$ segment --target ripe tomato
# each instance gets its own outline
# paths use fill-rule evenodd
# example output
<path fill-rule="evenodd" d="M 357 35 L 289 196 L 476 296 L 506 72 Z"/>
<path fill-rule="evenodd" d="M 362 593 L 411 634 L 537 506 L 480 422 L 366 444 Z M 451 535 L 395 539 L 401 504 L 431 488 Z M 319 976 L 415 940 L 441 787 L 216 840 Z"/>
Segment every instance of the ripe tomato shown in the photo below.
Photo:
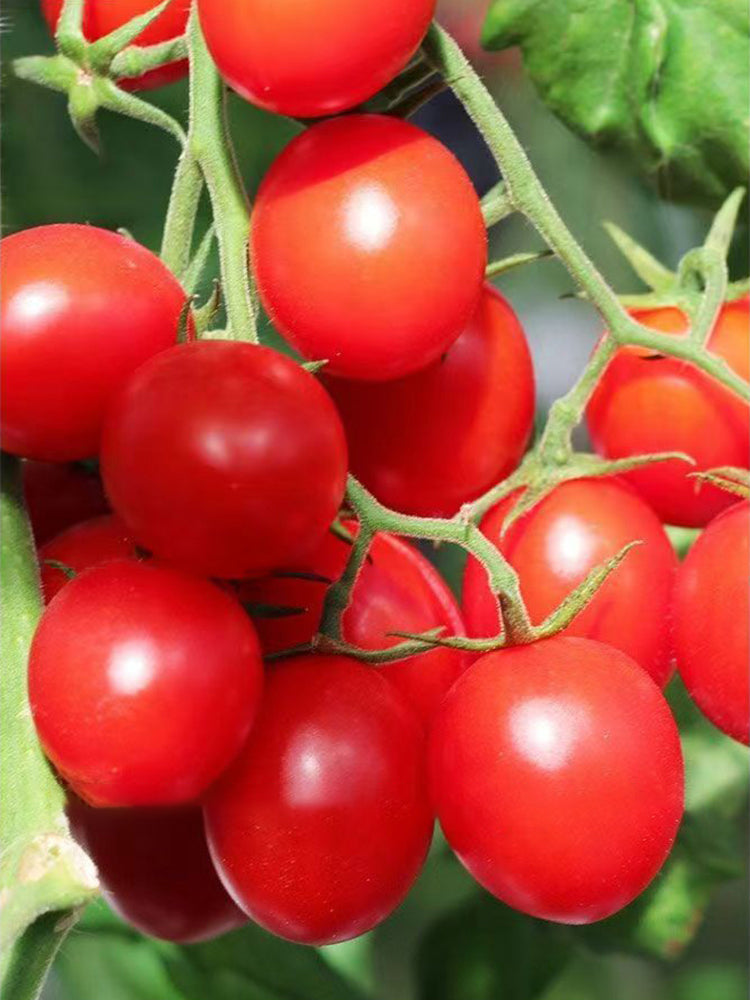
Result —
<path fill-rule="evenodd" d="M 375 537 L 354 588 L 351 602 L 343 617 L 343 639 L 364 649 L 383 649 L 402 641 L 388 634 L 397 631 L 422 632 L 444 625 L 447 635 L 465 635 L 459 610 L 449 588 L 431 564 L 410 543 L 382 532 Z M 346 542 L 329 533 L 318 551 L 297 573 L 287 572 L 241 584 L 239 597 L 250 609 L 266 607 L 271 614 L 256 617 L 255 622 L 263 650 L 267 653 L 274 653 L 309 642 L 319 626 L 327 585 L 341 576 L 350 550 Z M 431 651 L 376 668 L 380 674 L 397 687 L 425 724 L 429 723 L 443 697 L 469 663 L 468 654 L 439 646 Z M 274 618 L 273 609 L 295 611 Z M 356 524 L 346 522 L 347 529 L 356 533 Z"/>
<path fill-rule="evenodd" d="M 431 21 L 436 0 L 380 0 L 377 7 L 348 0 L 293 0 L 282 4 L 251 0 L 198 0 L 198 10 L 207 44 L 222 76 L 241 96 L 275 113 L 304 118 L 337 114 L 369 99 L 403 69 L 417 49 Z"/>
<path fill-rule="evenodd" d="M 305 556 L 319 543 L 338 510 L 344 491 L 347 461 L 344 432 L 332 402 L 315 378 L 288 358 L 267 348 L 236 342 L 206 341 L 172 348 L 142 367 L 112 405 L 103 438 L 102 473 L 110 501 L 140 544 L 169 561 L 208 576 L 237 577 L 262 573 Z"/>
<path fill-rule="evenodd" d="M 97 866 L 104 896 L 109 906 L 128 923 L 149 936 L 180 943 L 190 943 L 211 939 L 247 922 L 247 917 L 233 902 L 221 883 L 210 857 L 204 833 L 202 811 L 197 807 L 134 809 L 95 809 L 76 799 L 71 799 L 67 810 L 73 834 Z"/>
<path fill-rule="evenodd" d="M 438 141 L 408 122 L 377 115 L 353 115 L 317 124 L 293 140 L 272 165 L 259 190 L 253 215 L 251 245 L 254 269 L 263 302 L 280 331 L 309 359 L 328 360 L 330 373 L 369 380 L 390 380 L 420 369 L 437 360 L 468 323 L 479 299 L 486 260 L 486 233 L 477 196 L 459 162 Z"/>
<path fill-rule="evenodd" d="M 45 752 L 78 795 L 96 806 L 172 805 L 187 802 L 202 794 L 238 752 L 248 733 L 260 697 L 262 670 L 256 635 L 246 614 L 233 598 L 210 583 L 167 568 L 133 560 L 122 560 L 91 568 L 70 582 L 46 608 L 33 640 L 29 668 L 29 696 L 36 727 Z"/>
<path fill-rule="evenodd" d="M 427 795 L 423 732 L 399 694 L 373 670 L 344 657 L 312 656 L 285 661 L 270 671 L 258 720 L 238 760 L 210 792 L 205 809 L 207 835 L 212 855 L 228 891 L 256 922 L 277 935 L 306 944 L 327 944 L 361 935 L 384 919 L 402 900 L 422 866 L 431 838 L 433 821 Z"/>
<path fill-rule="evenodd" d="M 613 459 L 644 453 L 681 450 L 695 459 L 698 471 L 721 466 L 747 467 L 750 450 L 750 420 L 747 404 L 688 363 L 666 357 L 654 358 L 652 352 L 637 347 L 620 350 L 611 362 L 588 407 L 587 420 L 596 451 Z M 663 462 L 635 470 L 625 476 L 667 523 L 685 526 L 702 526 L 733 502 L 731 496 L 717 488 L 687 477 L 693 469 L 681 462 Z M 709 348 L 724 359 L 743 379 L 750 379 L 749 298 L 725 304 L 709 340 Z M 674 308 L 632 312 L 639 321 L 660 331 L 677 335 L 688 329 L 685 314 Z"/>
<path fill-rule="evenodd" d="M 669 610 L 677 560 L 664 529 L 650 508 L 625 484 L 615 479 L 583 479 L 564 482 L 501 536 L 502 524 L 516 497 L 507 498 L 488 513 L 479 527 L 496 544 L 519 574 L 522 594 L 534 624 L 540 624 L 596 565 L 605 562 L 632 540 L 644 543 L 631 551 L 589 604 L 566 629 L 565 634 L 600 640 L 626 652 L 663 687 L 672 671 L 669 629 Z M 462 606 L 468 633 L 475 636 L 496 636 L 500 627 L 496 602 L 489 589 L 485 572 L 477 560 L 469 559 L 464 577 Z"/>
<path fill-rule="evenodd" d="M 113 395 L 145 360 L 175 343 L 185 295 L 178 282 L 156 256 L 132 240 L 96 227 L 64 224 L 34 228 L 3 239 L 0 273 L 3 289 L 1 317 L 3 327 L 0 417 L 3 450 L 29 458 L 56 461 L 80 459 L 97 454 L 104 413 Z"/>
<path fill-rule="evenodd" d="M 146 13 L 156 5 L 152 0 L 86 0 L 83 23 L 83 32 L 86 39 L 93 42 L 115 30 L 135 17 Z M 161 43 L 182 35 L 186 28 L 191 0 L 172 0 L 171 4 L 136 38 L 135 44 L 145 46 Z M 120 80 L 120 85 L 127 90 L 148 89 L 161 86 L 179 79 L 188 72 L 188 60 L 180 60 L 148 72 L 139 77 Z M 43 13 L 51 31 L 55 31 L 64 0 L 41 0 Z"/>
<path fill-rule="evenodd" d="M 743 502 L 734 505 L 711 522 L 690 550 L 679 571 L 675 593 L 675 649 L 678 668 L 688 690 L 703 713 L 722 731 L 745 744 L 750 743 L 750 700 L 748 670 L 750 655 L 748 628 L 750 605 L 748 589 L 748 561 L 750 553 L 750 504 Z"/>
<path fill-rule="evenodd" d="M 41 545 L 66 529 L 83 521 L 107 513 L 109 509 L 98 474 L 82 464 L 74 463 L 63 464 L 27 461 L 23 463 L 23 486 L 26 505 L 37 545 Z"/>
<path fill-rule="evenodd" d="M 347 435 L 352 471 L 382 503 L 401 512 L 427 516 L 451 516 L 466 502 L 474 499 L 516 469 L 534 426 L 534 375 L 528 346 L 521 326 L 507 301 L 489 285 L 485 285 L 479 306 L 468 325 L 442 358 L 420 372 L 394 381 L 365 384 L 333 377 L 323 379 L 339 409 Z"/>
<path fill-rule="evenodd" d="M 78 573 L 97 565 L 119 559 L 136 557 L 136 548 L 122 521 L 114 515 L 105 515 L 73 526 L 47 542 L 39 550 L 42 592 L 47 604 L 70 580 L 63 570 L 49 563 L 57 562 Z"/>
<path fill-rule="evenodd" d="M 575 924 L 590 923 L 615 913 L 638 895 L 656 875 L 671 849 L 682 816 L 684 784 L 679 734 L 667 704 L 657 687 L 629 657 L 614 648 L 589 640 L 557 637 L 531 646 L 517 647 L 483 656 L 462 677 L 445 700 L 430 734 L 430 786 L 443 832 L 462 862 L 485 888 L 510 906 L 542 919 Z"/>

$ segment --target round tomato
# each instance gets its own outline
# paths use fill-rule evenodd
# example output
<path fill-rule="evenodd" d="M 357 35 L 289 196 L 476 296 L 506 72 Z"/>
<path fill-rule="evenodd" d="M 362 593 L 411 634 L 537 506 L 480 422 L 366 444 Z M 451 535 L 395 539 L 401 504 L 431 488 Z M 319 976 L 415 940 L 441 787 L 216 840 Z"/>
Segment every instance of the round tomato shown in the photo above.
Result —
<path fill-rule="evenodd" d="M 344 492 L 347 460 L 344 432 L 332 402 L 315 378 L 288 358 L 267 348 L 239 342 L 206 341 L 174 347 L 140 368 L 111 407 L 103 438 L 102 473 L 110 501 L 140 544 L 157 555 L 206 576 L 239 577 L 262 573 L 305 556 L 319 543 L 337 513 Z"/>
<path fill-rule="evenodd" d="M 373 670 L 344 657 L 313 656 L 285 661 L 270 671 L 258 720 L 239 758 L 207 797 L 205 813 L 209 845 L 220 874 L 231 894 L 256 922 L 277 935 L 306 944 L 328 944 L 361 935 L 381 921 L 401 902 L 420 870 L 431 839 L 433 821 L 427 795 L 424 737 L 417 720 L 399 694 Z"/>
<path fill-rule="evenodd" d="M 85 0 L 83 24 L 83 33 L 88 41 L 96 41 L 120 27 L 135 17 L 146 13 L 155 7 L 153 0 Z M 139 34 L 133 44 L 144 46 L 158 44 L 180 36 L 185 32 L 191 0 L 172 0 L 169 6 L 143 31 Z M 188 60 L 179 60 L 148 72 L 137 78 L 129 78 L 118 81 L 125 90 L 136 90 L 154 88 L 174 81 L 187 74 Z M 43 12 L 51 31 L 55 31 L 64 0 L 41 0 Z"/>
<path fill-rule="evenodd" d="M 516 498 L 511 496 L 491 510 L 482 521 L 481 530 L 502 551 L 519 576 L 522 595 L 534 624 L 540 624 L 595 567 L 611 558 L 629 542 L 640 541 L 604 584 L 590 603 L 565 630 L 566 634 L 599 640 L 626 652 L 663 687 L 672 672 L 669 626 L 669 610 L 677 560 L 664 529 L 651 509 L 625 484 L 615 479 L 581 479 L 563 483 L 502 534 L 502 525 Z M 469 559 L 464 577 L 462 607 L 469 635 L 492 636 L 500 631 L 497 601 L 490 592 L 485 571 L 476 560 Z"/>
<path fill-rule="evenodd" d="M 235 756 L 247 736 L 261 693 L 262 667 L 256 635 L 248 616 L 234 599 L 210 583 L 166 568 L 133 560 L 121 560 L 90 569 L 67 584 L 45 610 L 32 643 L 29 667 L 29 697 L 38 734 L 45 752 L 77 794 L 96 806 L 172 805 L 191 801 L 203 793 Z"/>
<path fill-rule="evenodd" d="M 750 700 L 748 670 L 750 655 L 748 624 L 750 616 L 750 599 L 748 589 L 748 566 L 750 555 L 750 504 L 743 502 L 731 507 L 711 522 L 690 550 L 679 571 L 675 593 L 675 649 L 678 668 L 688 690 L 703 713 L 720 729 L 745 745 L 750 742 Z"/>
<path fill-rule="evenodd" d="M 221 883 L 211 860 L 204 833 L 202 811 L 197 807 L 137 809 L 95 809 L 76 799 L 71 799 L 67 810 L 73 834 L 97 866 L 104 897 L 112 909 L 143 934 L 177 943 L 191 943 L 216 937 L 247 922 L 247 917 L 233 902 Z"/>
<path fill-rule="evenodd" d="M 465 330 L 439 360 L 418 373 L 393 381 L 367 384 L 331 377 L 324 380 L 342 416 L 348 440 L 352 471 L 381 502 L 401 512 L 426 516 L 451 516 L 466 502 L 474 499 L 515 470 L 523 454 L 533 427 L 535 389 L 531 357 L 521 325 L 507 301 L 489 285 L 485 285 L 479 306 Z"/>
<path fill-rule="evenodd" d="M 280 332 L 308 359 L 327 360 L 329 372 L 369 380 L 393 379 L 428 366 L 442 354 L 468 323 L 479 299 L 486 260 L 486 234 L 478 199 L 466 174 L 452 154 L 434 138 L 406 121 L 375 115 L 354 115 L 319 123 L 294 139 L 274 162 L 260 187 L 253 214 L 251 244 L 254 270 L 262 300 Z"/>
<path fill-rule="evenodd" d="M 53 463 L 26 461 L 23 465 L 23 486 L 26 505 L 37 545 L 41 545 L 70 527 L 90 518 L 106 514 L 109 509 L 99 476 L 86 465 L 77 463 Z"/>
<path fill-rule="evenodd" d="M 642 453 L 681 451 L 694 458 L 698 471 L 723 466 L 748 467 L 750 451 L 750 417 L 747 404 L 688 363 L 668 357 L 653 357 L 653 352 L 639 347 L 620 350 L 608 367 L 588 407 L 587 422 L 597 452 L 613 460 Z M 695 469 L 678 460 L 653 464 L 627 473 L 625 477 L 655 509 L 664 522 L 684 526 L 702 526 L 733 502 L 731 495 L 687 476 Z M 723 358 L 743 379 L 750 379 L 749 298 L 725 304 L 707 343 L 712 352 Z M 632 312 L 637 321 L 662 332 L 678 335 L 687 331 L 687 319 L 681 311 L 672 308 Z"/>
<path fill-rule="evenodd" d="M 118 559 L 136 557 L 136 547 L 121 520 L 114 515 L 106 515 L 73 526 L 47 542 L 39 550 L 38 556 L 40 565 L 42 591 L 46 604 L 69 582 L 69 574 L 53 563 L 58 563 L 77 574 L 89 568 Z"/>
<path fill-rule="evenodd" d="M 244 98 L 275 113 L 304 118 L 336 114 L 368 100 L 404 68 L 421 43 L 435 10 L 435 0 L 380 0 L 377 6 L 349 0 L 295 0 L 283 3 L 268 3 L 263 0 L 198 0 L 198 8 L 205 39 L 222 77 Z"/>
<path fill-rule="evenodd" d="M 63 461 L 86 458 L 98 452 L 104 413 L 113 395 L 145 360 L 175 343 L 185 295 L 178 282 L 154 254 L 130 239 L 95 227 L 65 224 L 39 227 L 3 238 L 0 270 L 3 292 L 0 316 L 2 323 L 0 426 L 3 450 L 29 458 Z"/>
<path fill-rule="evenodd" d="M 557 637 L 531 646 L 517 647 L 483 656 L 464 674 L 445 700 L 431 732 L 429 763 L 432 795 L 443 831 L 460 860 L 486 889 L 509 905 L 538 918 L 570 924 L 586 924 L 610 916 L 634 899 L 657 874 L 672 846 L 683 812 L 684 779 L 679 733 L 666 702 L 657 687 L 629 657 L 614 648 L 590 640 Z"/>

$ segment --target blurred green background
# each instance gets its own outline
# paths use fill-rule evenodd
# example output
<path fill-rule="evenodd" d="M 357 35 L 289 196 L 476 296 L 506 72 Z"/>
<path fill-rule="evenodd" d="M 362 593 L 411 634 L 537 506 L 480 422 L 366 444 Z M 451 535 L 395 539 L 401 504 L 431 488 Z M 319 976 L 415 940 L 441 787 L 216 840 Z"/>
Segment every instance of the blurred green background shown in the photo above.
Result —
<path fill-rule="evenodd" d="M 745 1000 L 748 988 L 748 891 L 745 879 L 732 879 L 718 890 L 694 941 L 683 956 L 671 962 L 624 954 L 619 947 L 603 952 L 588 948 L 593 939 L 574 931 L 570 962 L 545 986 L 545 967 L 554 958 L 560 942 L 543 932 L 529 939 L 533 923 L 496 912 L 485 929 L 481 909 L 471 918 L 459 914 L 443 930 L 429 931 L 436 918 L 478 895 L 468 878 L 439 843 L 418 885 L 401 909 L 377 931 L 355 942 L 325 951 L 325 960 L 384 1000 L 520 1000 L 533 996 L 551 1000 Z M 98 159 L 77 139 L 67 119 L 63 97 L 13 79 L 11 62 L 15 56 L 53 51 L 35 0 L 5 0 L 2 6 L 2 88 L 4 119 L 2 138 L 2 233 L 59 221 L 86 222 L 109 228 L 124 227 L 147 246 L 157 250 L 176 154 L 174 142 L 155 129 L 106 114 L 100 119 L 103 155 Z M 517 55 L 486 56 L 475 48 L 482 8 L 471 0 L 446 0 L 442 16 L 478 62 L 497 99 L 522 140 L 554 203 L 594 260 L 620 292 L 638 291 L 640 287 L 600 226 L 602 220 L 611 218 L 672 267 L 684 251 L 700 241 L 710 220 L 706 213 L 663 203 L 616 162 L 588 149 L 549 114 L 526 82 Z M 267 1000 L 278 996 L 308 998 L 303 981 L 295 992 L 278 993 L 257 985 L 213 986 L 205 996 L 177 988 L 164 972 L 163 950 L 132 936 L 97 907 L 65 945 L 46 995 L 51 1000 L 176 1000 L 185 997 Z M 538 372 L 540 413 L 569 385 L 581 368 L 598 333 L 598 320 L 584 304 L 565 298 L 573 284 L 558 262 L 544 262 L 509 274 L 498 283 L 517 310 L 529 336 Z M 252 192 L 270 161 L 298 127 L 231 98 L 232 129 L 247 187 Z M 459 108 L 442 97 L 420 112 L 419 123 L 437 133 L 462 159 L 482 192 L 496 180 L 492 163 Z M 541 245 L 526 223 L 511 219 L 492 231 L 492 254 L 502 256 Z M 176 116 L 185 116 L 187 97 L 185 84 L 177 84 L 148 96 Z M 459 954 L 455 981 L 447 974 L 445 938 L 445 934 Z M 735 278 L 746 261 L 746 234 L 741 233 L 734 252 Z M 450 554 L 439 555 L 447 575 L 456 581 L 460 561 Z M 206 285 L 217 268 L 213 260 L 206 273 Z M 430 978 L 435 968 L 442 979 L 436 985 Z"/>

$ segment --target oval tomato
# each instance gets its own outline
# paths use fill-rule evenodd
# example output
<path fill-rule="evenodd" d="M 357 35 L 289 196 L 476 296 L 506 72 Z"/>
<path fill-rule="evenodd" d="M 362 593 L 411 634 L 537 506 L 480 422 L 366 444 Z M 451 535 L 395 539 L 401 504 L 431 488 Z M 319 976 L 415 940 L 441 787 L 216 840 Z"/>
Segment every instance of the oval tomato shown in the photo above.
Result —
<path fill-rule="evenodd" d="M 109 499 L 140 545 L 171 562 L 207 576 L 241 577 L 265 572 L 303 557 L 319 543 L 337 513 L 344 492 L 347 460 L 343 428 L 331 400 L 314 377 L 286 357 L 268 348 L 228 341 L 206 341 L 174 347 L 140 369 L 111 407 L 103 438 L 102 472 Z"/>
<path fill-rule="evenodd" d="M 539 625 L 584 578 L 596 566 L 607 561 L 628 543 L 637 540 L 643 543 L 630 552 L 588 605 L 565 630 L 566 634 L 599 640 L 626 652 L 647 671 L 659 685 L 665 685 L 672 671 L 669 629 L 669 610 L 677 560 L 665 531 L 651 509 L 626 484 L 614 479 L 582 479 L 563 483 L 501 535 L 503 522 L 513 503 L 513 496 L 493 508 L 482 521 L 481 530 L 498 546 L 519 575 L 522 594 L 533 623 Z M 484 569 L 470 558 L 464 576 L 462 606 L 468 633 L 475 636 L 497 635 L 500 627 L 496 600 L 490 592 Z"/>
<path fill-rule="evenodd" d="M 251 228 L 252 260 L 261 298 L 278 328 L 306 358 L 327 361 L 330 373 L 369 380 L 391 379 L 419 370 L 437 359 L 468 323 L 480 296 L 486 260 L 486 233 L 477 196 L 462 166 L 440 142 L 406 121 L 375 115 L 353 115 L 317 124 L 293 140 L 272 165 L 258 192 Z"/>
<path fill-rule="evenodd" d="M 430 775 L 433 798 L 444 834 L 464 865 L 485 888 L 510 906 L 536 917 L 564 923 L 585 924 L 610 916 L 635 898 L 652 880 L 669 854 L 682 816 L 684 790 L 683 767 L 678 729 L 660 690 L 630 658 L 609 646 L 588 640 L 558 637 L 536 644 L 492 653 L 479 659 L 452 689 L 438 714 L 430 736 Z"/>
<path fill-rule="evenodd" d="M 695 460 L 698 471 L 723 466 L 748 467 L 750 450 L 750 417 L 746 403 L 689 364 L 669 357 L 653 358 L 653 352 L 638 347 L 620 350 L 608 367 L 587 409 L 587 422 L 597 452 L 613 460 L 641 453 L 683 451 Z M 682 462 L 674 461 L 652 464 L 625 474 L 625 478 L 640 492 L 665 522 L 685 526 L 702 526 L 733 502 L 728 493 L 687 476 L 695 469 Z M 724 359 L 745 381 L 750 377 L 749 298 L 725 304 L 708 341 L 710 350 Z M 675 308 L 633 311 L 638 321 L 663 332 L 677 335 L 687 331 L 687 318 Z"/>
<path fill-rule="evenodd" d="M 209 794 L 205 808 L 206 828 L 212 856 L 228 890 L 253 919 L 274 934 L 306 944 L 329 944 L 362 934 L 384 919 L 404 897 L 422 866 L 431 838 L 433 821 L 427 795 L 424 737 L 416 718 L 397 692 L 373 670 L 344 657 L 312 656 L 284 661 L 269 672 L 259 717 L 239 758 Z"/>
<path fill-rule="evenodd" d="M 114 515 L 106 515 L 73 526 L 42 545 L 38 554 L 40 566 L 42 591 L 46 604 L 69 582 L 68 573 L 53 563 L 58 563 L 78 574 L 89 568 L 119 559 L 136 557 L 136 547 L 123 522 Z"/>
<path fill-rule="evenodd" d="M 24 496 L 36 543 L 41 545 L 70 527 L 88 519 L 106 514 L 109 510 L 99 475 L 84 464 L 74 463 L 53 463 L 25 461 L 22 467 Z"/>
<path fill-rule="evenodd" d="M 3 238 L 0 270 L 3 292 L 1 313 L 2 327 L 0 425 L 3 450 L 29 458 L 58 461 L 87 458 L 98 452 L 104 412 L 115 393 L 145 360 L 175 343 L 185 295 L 178 282 L 155 255 L 131 239 L 95 227 L 65 224 L 38 227 Z"/>
<path fill-rule="evenodd" d="M 352 471 L 382 503 L 403 513 L 447 517 L 509 475 L 518 465 L 533 429 L 535 388 L 532 361 L 522 327 L 507 301 L 489 285 L 485 285 L 477 310 L 465 330 L 438 361 L 411 376 L 383 383 L 363 383 L 330 377 L 324 379 L 342 417 L 348 441 Z"/>
<path fill-rule="evenodd" d="M 290 3 L 267 3 L 262 0 L 199 0 L 198 9 L 206 42 L 222 76 L 241 96 L 275 113 L 304 118 L 336 114 L 368 100 L 403 69 L 417 49 L 431 21 L 436 0 L 380 0 L 377 7 L 348 0 L 294 0 Z"/>

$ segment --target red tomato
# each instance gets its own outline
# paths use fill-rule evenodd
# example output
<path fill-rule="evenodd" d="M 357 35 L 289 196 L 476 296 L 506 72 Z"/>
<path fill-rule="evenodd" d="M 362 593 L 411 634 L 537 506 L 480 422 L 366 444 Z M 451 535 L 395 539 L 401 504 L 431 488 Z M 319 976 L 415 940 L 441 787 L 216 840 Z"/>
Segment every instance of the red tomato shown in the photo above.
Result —
<path fill-rule="evenodd" d="M 421 43 L 435 10 L 435 0 L 379 0 L 377 7 L 348 0 L 289 0 L 282 3 L 269 3 L 264 0 L 198 0 L 198 10 L 207 44 L 222 76 L 241 96 L 275 113 L 304 118 L 336 114 L 368 100 L 404 68 Z"/>
<path fill-rule="evenodd" d="M 115 30 L 135 17 L 146 13 L 156 5 L 153 0 L 86 0 L 84 11 L 83 32 L 86 39 L 93 42 Z M 168 8 L 153 21 L 136 39 L 135 44 L 145 46 L 161 43 L 182 35 L 186 28 L 191 0 L 173 0 Z M 148 72 L 139 77 L 119 81 L 125 90 L 148 89 L 161 86 L 179 79 L 188 72 L 188 60 L 180 60 Z M 43 12 L 51 31 L 55 31 L 64 0 L 41 0 Z"/>
<path fill-rule="evenodd" d="M 196 807 L 137 809 L 110 809 L 92 808 L 73 798 L 67 808 L 73 834 L 97 866 L 104 896 L 110 907 L 128 923 L 149 936 L 180 943 L 191 943 L 216 937 L 247 922 L 247 917 L 233 902 L 222 885 L 211 860 L 204 833 L 202 811 Z"/>
<path fill-rule="evenodd" d="M 29 668 L 30 702 L 39 737 L 48 756 L 76 793 L 94 806 L 173 805 L 196 799 L 233 759 L 247 736 L 261 694 L 262 668 L 255 632 L 245 612 L 233 598 L 208 582 L 148 563 L 122 560 L 92 568 L 70 582 L 49 605 L 41 619 L 32 644 Z"/>
<path fill-rule="evenodd" d="M 109 499 L 141 545 L 170 561 L 206 576 L 237 577 L 263 573 L 305 556 L 319 543 L 337 513 L 345 485 L 347 459 L 344 432 L 332 402 L 315 378 L 288 358 L 267 348 L 236 342 L 206 341 L 172 348 L 140 369 L 112 406 L 103 437 L 102 472 Z"/>
<path fill-rule="evenodd" d="M 574 924 L 589 923 L 612 915 L 635 898 L 657 874 L 671 849 L 683 812 L 683 767 L 678 730 L 662 693 L 629 657 L 609 646 L 588 640 L 556 637 L 547 641 L 486 655 L 476 662 L 449 693 L 435 721 L 430 740 L 430 775 L 433 798 L 444 834 L 464 865 L 486 889 L 510 906 L 541 919 Z"/>
<path fill-rule="evenodd" d="M 109 509 L 99 476 L 85 465 L 74 463 L 63 464 L 26 461 L 23 465 L 23 487 L 28 512 L 37 545 L 41 545 L 66 529 L 83 521 L 107 513 Z"/>
<path fill-rule="evenodd" d="M 566 629 L 565 634 L 600 640 L 628 653 L 663 687 L 672 672 L 669 629 L 669 610 L 677 560 L 664 529 L 652 511 L 627 485 L 615 479 L 586 479 L 564 482 L 501 536 L 502 524 L 516 497 L 511 497 L 496 506 L 484 518 L 480 530 L 498 546 L 519 575 L 522 594 L 533 623 L 539 625 L 586 576 L 596 566 L 607 561 L 628 543 L 637 540 L 644 543 L 631 551 L 586 608 Z M 489 591 L 485 570 L 472 558 L 467 564 L 463 587 L 463 612 L 469 635 L 496 636 L 500 627 L 496 601 Z"/>
<path fill-rule="evenodd" d="M 136 547 L 121 520 L 114 515 L 107 515 L 74 525 L 43 545 L 39 550 L 42 590 L 46 604 L 70 581 L 64 570 L 51 565 L 50 561 L 59 563 L 78 573 L 97 565 L 119 559 L 136 557 Z"/>
<path fill-rule="evenodd" d="M 156 256 L 132 240 L 96 227 L 64 224 L 39 227 L 3 238 L 0 277 L 3 289 L 1 316 L 3 330 L 0 417 L 3 450 L 29 458 L 58 461 L 86 458 L 98 452 L 101 427 L 106 408 L 115 393 L 145 360 L 175 343 L 185 295 L 178 282 Z"/>
<path fill-rule="evenodd" d="M 490 286 L 486 284 L 478 308 L 466 329 L 441 359 L 420 372 L 395 381 L 368 384 L 335 378 L 324 379 L 342 417 L 347 434 L 352 471 L 381 502 L 401 512 L 427 516 L 451 516 L 466 502 L 474 499 L 515 470 L 523 454 L 534 424 L 534 372 L 524 332 L 508 302 Z"/>
<path fill-rule="evenodd" d="M 722 731 L 746 745 L 750 742 L 750 701 L 748 667 L 750 661 L 748 569 L 750 550 L 750 504 L 743 502 L 733 506 L 713 520 L 692 547 L 679 571 L 675 593 L 675 648 L 678 668 L 688 690 L 703 713 Z"/>
<path fill-rule="evenodd" d="M 316 656 L 287 660 L 269 672 L 260 715 L 239 759 L 209 794 L 205 810 L 207 834 L 212 855 L 227 888 L 254 920 L 274 934 L 306 944 L 327 944 L 361 935 L 383 920 L 404 897 L 422 866 L 431 838 L 433 822 L 427 795 L 423 734 L 416 719 L 396 691 L 373 670 L 345 657 Z"/>
<path fill-rule="evenodd" d="M 653 352 L 638 348 L 621 349 L 610 364 L 586 411 L 588 426 L 597 452 L 614 459 L 645 453 L 681 450 L 695 459 L 698 471 L 726 465 L 747 468 L 750 451 L 750 421 L 747 404 L 688 363 L 665 357 L 654 359 Z M 626 473 L 626 477 L 667 523 L 685 526 L 702 526 L 733 502 L 729 493 L 687 477 L 694 469 L 681 462 L 664 462 Z M 748 323 L 750 299 L 746 298 L 724 305 L 708 343 L 711 350 L 724 359 L 744 380 L 750 378 L 750 344 Z M 675 308 L 633 312 L 634 317 L 644 324 L 667 333 L 680 334 L 687 330 L 686 316 Z"/>
<path fill-rule="evenodd" d="M 346 641 L 366 649 L 384 649 L 402 640 L 388 634 L 396 631 L 423 632 L 443 625 L 447 635 L 465 635 L 464 626 L 454 598 L 446 584 L 431 564 L 409 543 L 390 535 L 380 533 L 375 537 L 353 591 L 351 603 L 343 617 L 343 636 Z M 319 626 L 327 585 L 337 579 L 343 571 L 349 551 L 347 543 L 329 533 L 320 548 L 298 573 L 284 573 L 242 584 L 239 597 L 251 610 L 266 606 L 268 616 L 254 619 L 264 652 L 273 653 L 309 642 Z M 428 652 L 376 668 L 380 674 L 396 686 L 427 725 L 443 697 L 468 664 L 468 655 L 458 650 L 438 648 Z M 298 612 L 274 617 L 274 609 Z M 346 528 L 356 532 L 356 526 L 347 521 Z"/>
<path fill-rule="evenodd" d="M 319 123 L 294 139 L 272 165 L 260 188 L 253 214 L 251 244 L 254 269 L 263 302 L 278 328 L 308 359 L 329 361 L 328 371 L 347 377 L 380 380 L 396 378 L 427 366 L 441 355 L 469 322 L 479 299 L 486 260 L 486 234 L 478 199 L 466 174 L 452 154 L 434 138 L 406 121 L 375 115 L 355 115 Z"/>

